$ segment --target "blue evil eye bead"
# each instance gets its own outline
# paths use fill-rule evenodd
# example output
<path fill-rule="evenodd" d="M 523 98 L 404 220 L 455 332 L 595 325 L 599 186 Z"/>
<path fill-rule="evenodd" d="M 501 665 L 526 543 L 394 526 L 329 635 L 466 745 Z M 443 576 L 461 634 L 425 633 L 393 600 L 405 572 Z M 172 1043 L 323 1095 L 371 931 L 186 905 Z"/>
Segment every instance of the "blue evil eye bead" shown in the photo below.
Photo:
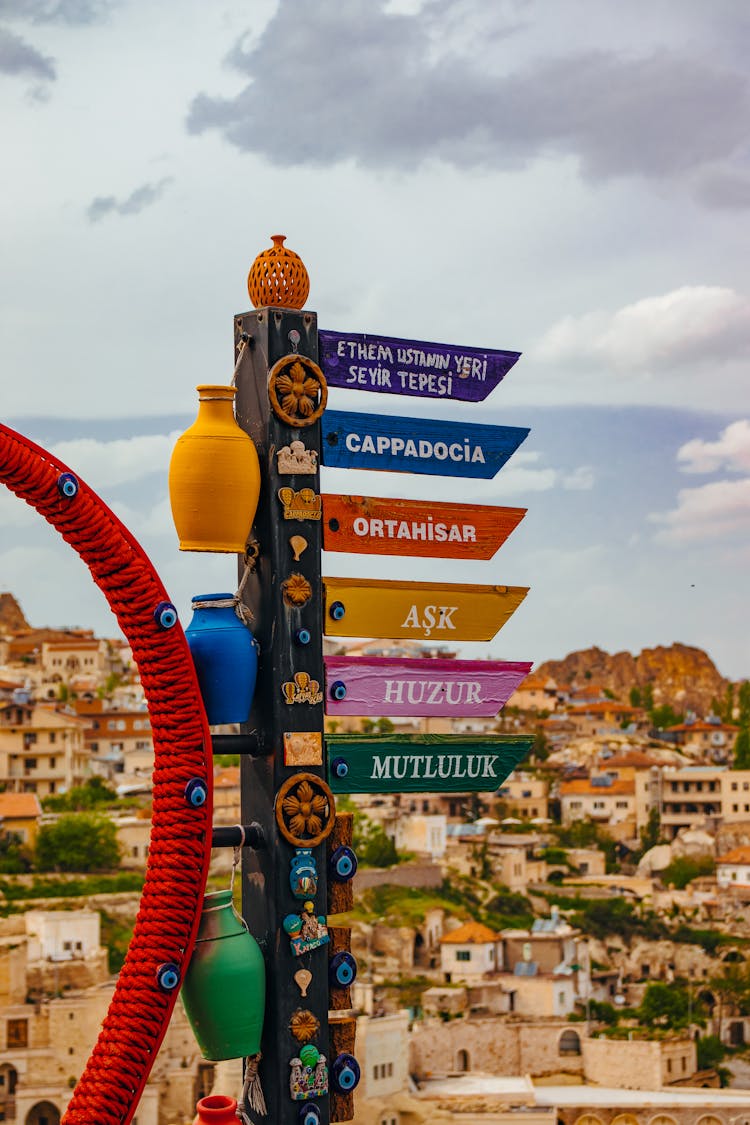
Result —
<path fill-rule="evenodd" d="M 341 1053 L 334 1061 L 331 1068 L 331 1078 L 334 1089 L 340 1093 L 347 1093 L 355 1089 L 359 1083 L 361 1074 L 358 1062 L 351 1054 Z"/>
<path fill-rule="evenodd" d="M 329 962 L 329 982 L 332 987 L 349 987 L 357 977 L 357 961 L 349 951 L 342 951 L 335 954 Z"/>
<path fill-rule="evenodd" d="M 330 692 L 331 695 L 334 700 L 341 701 L 346 697 L 347 691 L 346 685 L 342 680 L 337 680 L 331 685 Z"/>
<path fill-rule="evenodd" d="M 339 621 L 343 619 L 346 611 L 343 603 L 339 601 L 334 601 L 331 605 L 329 611 L 331 618 L 336 621 Z"/>
<path fill-rule="evenodd" d="M 296 630 L 294 634 L 294 640 L 297 645 L 304 646 L 310 644 L 312 637 L 310 630 L 303 627 Z M 313 1108 L 317 1108 L 313 1106 Z"/>
<path fill-rule="evenodd" d="M 57 488 L 61 496 L 70 499 L 74 498 L 77 494 L 79 490 L 79 483 L 75 475 L 69 472 L 65 472 L 60 474 L 57 480 Z"/>
<path fill-rule="evenodd" d="M 329 861 L 329 869 L 332 879 L 337 882 L 349 882 L 357 872 L 357 859 L 353 850 L 345 845 L 341 845 L 332 852 Z"/>
<path fill-rule="evenodd" d="M 193 778 L 188 781 L 185 787 L 184 793 L 187 803 L 194 808 L 201 808 L 205 803 L 208 796 L 207 786 L 203 780 L 199 778 Z"/>
<path fill-rule="evenodd" d="M 157 983 L 160 989 L 165 992 L 172 992 L 178 987 L 180 980 L 179 968 L 174 962 L 166 962 L 158 966 L 156 975 Z"/>
<path fill-rule="evenodd" d="M 176 608 L 171 602 L 163 601 L 158 604 L 154 611 L 154 619 L 159 627 L 165 630 L 169 630 L 177 624 L 178 618 L 178 614 Z"/>
<path fill-rule="evenodd" d="M 309 1102 L 302 1105 L 299 1110 L 298 1120 L 300 1125 L 320 1125 L 321 1120 L 321 1116 L 319 1108 L 313 1102 Z"/>
<path fill-rule="evenodd" d="M 332 775 L 338 778 L 344 778 L 348 775 L 349 769 L 347 761 L 344 758 L 338 757 L 333 759 L 331 766 Z"/>

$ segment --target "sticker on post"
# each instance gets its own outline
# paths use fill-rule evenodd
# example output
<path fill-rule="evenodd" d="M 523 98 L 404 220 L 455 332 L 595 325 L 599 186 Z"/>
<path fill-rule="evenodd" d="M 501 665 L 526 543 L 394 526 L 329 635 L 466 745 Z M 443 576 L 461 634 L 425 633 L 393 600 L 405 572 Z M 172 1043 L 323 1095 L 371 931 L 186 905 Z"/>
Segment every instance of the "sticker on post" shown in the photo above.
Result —
<path fill-rule="evenodd" d="M 290 914 L 283 919 L 283 927 L 290 939 L 290 945 L 293 956 L 298 956 L 321 947 L 329 942 L 329 937 L 324 915 L 316 916 L 314 912 L 314 903 L 308 900 L 304 903 L 302 915 Z"/>

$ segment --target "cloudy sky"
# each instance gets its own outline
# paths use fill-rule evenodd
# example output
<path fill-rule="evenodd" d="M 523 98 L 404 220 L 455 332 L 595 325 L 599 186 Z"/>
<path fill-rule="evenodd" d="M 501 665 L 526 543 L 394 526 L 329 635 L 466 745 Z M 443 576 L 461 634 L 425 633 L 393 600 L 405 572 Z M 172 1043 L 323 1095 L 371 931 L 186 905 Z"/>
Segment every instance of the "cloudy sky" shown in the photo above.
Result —
<path fill-rule="evenodd" d="M 733 0 L 406 0 L 199 2 L 112 0 L 0 0 L 0 93 L 3 131 L 2 252 L 0 259 L 0 419 L 53 449 L 94 486 L 140 538 L 181 608 L 195 592 L 232 585 L 232 559 L 179 555 L 168 509 L 165 473 L 174 439 L 194 414 L 195 384 L 231 378 L 232 315 L 249 307 L 244 278 L 255 255 L 278 229 L 306 261 L 320 327 L 523 351 L 522 359 L 482 407 L 429 403 L 431 415 L 530 426 L 531 436 L 494 482 L 449 485 L 426 478 L 326 472 L 324 491 L 455 498 L 528 507 L 529 515 L 491 563 L 464 565 L 459 580 L 531 585 L 531 594 L 488 651 L 499 657 L 540 660 L 594 644 L 613 651 L 681 641 L 705 647 L 727 677 L 750 675 L 745 579 L 750 561 L 750 404 L 747 387 L 750 287 L 746 232 L 750 205 L 750 8 Z M 33 624 L 82 624 L 113 631 L 105 605 L 77 558 L 8 492 L 0 496 L 0 588 L 13 590 Z M 334 407 L 419 415 L 421 401 L 340 391 L 330 395 Z M 401 562 L 390 574 L 457 580 L 456 567 Z M 375 574 L 370 561 L 330 555 L 324 561 L 329 574 Z"/>

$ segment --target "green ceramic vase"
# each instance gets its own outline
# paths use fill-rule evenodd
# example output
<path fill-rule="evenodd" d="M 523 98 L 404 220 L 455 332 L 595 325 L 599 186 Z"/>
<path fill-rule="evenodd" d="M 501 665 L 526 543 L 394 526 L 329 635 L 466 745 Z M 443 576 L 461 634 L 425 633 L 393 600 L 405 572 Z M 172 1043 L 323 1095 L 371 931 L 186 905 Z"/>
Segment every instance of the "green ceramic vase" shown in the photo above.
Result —
<path fill-rule="evenodd" d="M 260 1049 L 265 1003 L 265 966 L 259 946 L 232 905 L 232 892 L 228 889 L 205 895 L 196 945 L 182 986 L 182 997 L 185 1010 L 203 1056 L 208 1060 L 217 1061 L 255 1055 Z"/>

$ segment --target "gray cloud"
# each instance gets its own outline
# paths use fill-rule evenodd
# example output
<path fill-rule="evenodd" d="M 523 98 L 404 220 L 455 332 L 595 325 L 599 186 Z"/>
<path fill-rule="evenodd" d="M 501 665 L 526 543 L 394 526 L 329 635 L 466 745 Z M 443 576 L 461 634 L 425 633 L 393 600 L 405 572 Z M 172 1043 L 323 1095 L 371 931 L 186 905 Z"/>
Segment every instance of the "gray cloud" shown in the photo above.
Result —
<path fill-rule="evenodd" d="M 0 17 L 11 20 L 39 23 L 59 23 L 74 26 L 88 25 L 98 22 L 107 16 L 113 5 L 113 0 L 0 0 Z"/>
<path fill-rule="evenodd" d="M 39 79 L 51 81 L 57 77 L 53 59 L 43 55 L 19 36 L 4 28 L 0 27 L 0 73 L 12 76 L 29 76 Z"/>
<path fill-rule="evenodd" d="M 166 188 L 172 181 L 172 177 L 166 177 L 155 183 L 146 183 L 137 188 L 126 198 L 119 200 L 114 196 L 98 196 L 93 199 L 86 211 L 87 217 L 91 222 L 96 222 L 110 214 L 117 214 L 123 216 L 135 215 L 157 202 L 162 196 Z"/>
<path fill-rule="evenodd" d="M 750 207 L 750 175 L 740 173 L 729 170 L 718 170 L 706 174 L 701 177 L 697 185 L 696 195 L 701 202 L 718 209 L 736 210 Z"/>
<path fill-rule="evenodd" d="M 711 169 L 718 175 L 746 139 L 750 93 L 743 71 L 662 48 L 643 58 L 594 47 L 563 55 L 535 55 L 518 65 L 512 24 L 501 23 L 493 40 L 486 6 L 473 51 L 464 34 L 459 41 L 444 36 L 445 4 L 434 0 L 415 15 L 387 13 L 384 0 L 318 0 L 314 19 L 301 20 L 294 0 L 281 0 L 278 11 L 250 50 L 237 43 L 226 62 L 250 80 L 236 96 L 224 98 L 201 93 L 192 101 L 186 126 L 193 134 L 217 128 L 230 144 L 281 165 L 326 163 L 353 159 L 362 164 L 410 169 L 433 157 L 460 166 L 508 167 L 547 154 L 574 154 L 585 176 L 596 179 L 627 175 L 664 179 Z M 703 185 L 703 202 L 721 206 L 716 194 Z"/>

